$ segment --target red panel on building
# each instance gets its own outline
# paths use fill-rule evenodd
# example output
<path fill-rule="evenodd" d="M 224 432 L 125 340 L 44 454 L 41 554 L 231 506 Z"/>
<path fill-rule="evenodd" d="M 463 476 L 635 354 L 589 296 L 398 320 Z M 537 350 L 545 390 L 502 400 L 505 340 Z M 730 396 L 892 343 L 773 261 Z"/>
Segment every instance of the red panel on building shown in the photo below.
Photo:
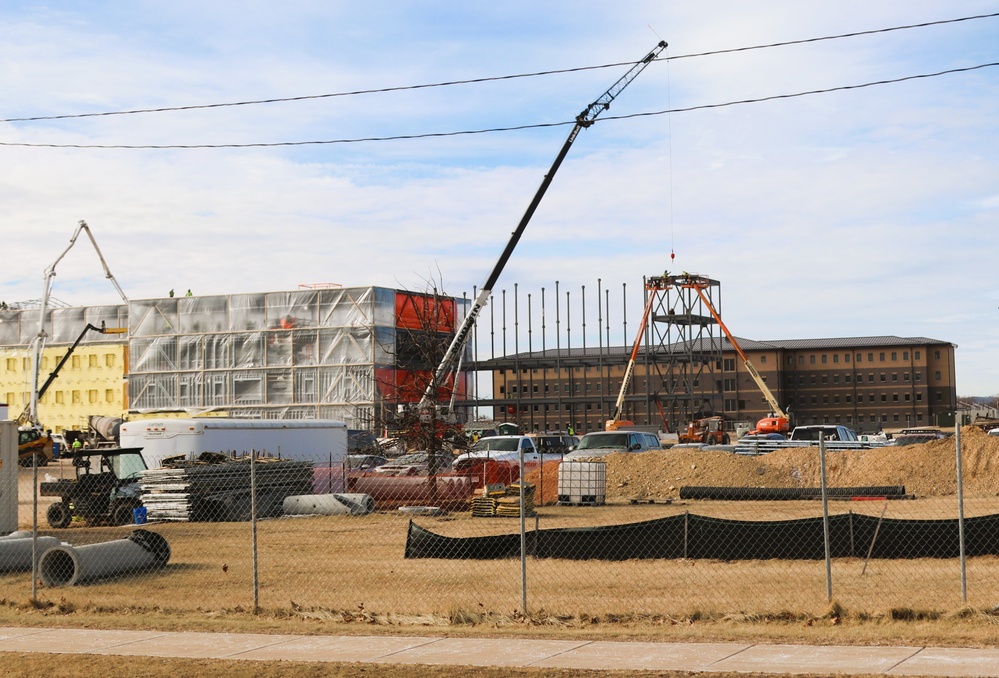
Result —
<path fill-rule="evenodd" d="M 455 304 L 453 299 L 449 298 L 435 297 L 430 295 L 396 292 L 396 326 L 401 328 L 445 332 L 453 332 L 455 324 Z"/>

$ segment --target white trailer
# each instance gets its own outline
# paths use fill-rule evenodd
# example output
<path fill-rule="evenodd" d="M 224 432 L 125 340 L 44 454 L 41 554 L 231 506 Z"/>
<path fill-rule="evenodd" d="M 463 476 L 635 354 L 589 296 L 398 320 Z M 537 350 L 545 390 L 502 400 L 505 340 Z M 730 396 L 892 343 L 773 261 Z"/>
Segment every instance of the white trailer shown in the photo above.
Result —
<path fill-rule="evenodd" d="M 120 446 L 124 448 L 137 447 L 142 449 L 142 455 L 148 468 L 158 468 L 165 458 L 180 456 L 193 460 L 203 452 L 211 452 L 241 455 L 254 451 L 281 458 L 313 462 L 316 467 L 341 466 L 347 455 L 347 425 L 342 422 L 327 420 L 262 420 L 211 418 L 194 418 L 180 419 L 167 418 L 130 421 L 120 426 Z"/>

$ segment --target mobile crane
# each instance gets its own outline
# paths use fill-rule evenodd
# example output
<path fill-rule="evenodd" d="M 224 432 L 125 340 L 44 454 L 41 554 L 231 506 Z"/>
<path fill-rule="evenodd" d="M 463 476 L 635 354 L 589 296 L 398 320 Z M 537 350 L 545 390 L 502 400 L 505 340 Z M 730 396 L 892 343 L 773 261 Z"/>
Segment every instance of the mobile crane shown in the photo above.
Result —
<path fill-rule="evenodd" d="M 700 276 L 684 273 L 683 277 L 678 281 L 678 286 L 687 289 L 692 289 L 696 292 L 724 333 L 743 362 L 744 366 L 761 391 L 770 408 L 770 416 L 759 420 L 753 433 L 787 433 L 790 428 L 790 415 L 781 408 L 772 392 L 755 367 L 722 320 L 719 314 L 704 293 L 709 284 L 709 279 Z"/>
<path fill-rule="evenodd" d="M 436 369 L 418 405 L 421 414 L 430 411 L 437 396 L 437 388 L 444 383 L 447 375 L 456 364 L 481 311 L 487 302 L 497 281 L 560 166 L 580 131 L 592 125 L 595 120 L 634 79 L 668 47 L 666 41 L 660 41 L 656 47 L 636 63 L 603 94 L 576 116 L 574 125 L 523 216 L 489 275 L 484 283 Z"/>

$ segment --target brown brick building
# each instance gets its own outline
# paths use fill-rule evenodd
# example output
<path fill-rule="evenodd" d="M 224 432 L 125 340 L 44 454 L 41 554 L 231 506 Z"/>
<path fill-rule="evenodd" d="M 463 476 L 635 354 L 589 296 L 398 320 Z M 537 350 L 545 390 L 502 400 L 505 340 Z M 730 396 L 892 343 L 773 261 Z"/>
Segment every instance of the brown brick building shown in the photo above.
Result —
<path fill-rule="evenodd" d="M 955 380 L 955 346 L 948 342 L 921 337 L 880 336 L 825 339 L 758 341 L 738 339 L 740 345 L 795 424 L 842 423 L 862 433 L 918 426 L 952 425 L 957 398 Z M 478 362 L 474 368 L 492 373 L 492 400 L 480 400 L 478 404 L 492 406 L 495 419 L 516 422 L 530 430 L 564 430 L 571 425 L 578 433 L 601 429 L 613 411 L 630 352 L 627 346 L 580 349 L 564 349 L 522 353 Z M 698 363 L 697 372 L 684 375 L 691 413 L 722 415 L 733 430 L 739 422 L 752 424 L 770 412 L 761 392 L 728 341 L 715 339 L 689 363 Z M 626 394 L 622 417 L 640 424 L 661 424 L 665 418 L 671 430 L 685 424 L 676 413 L 675 380 L 662 370 L 663 360 L 654 352 L 641 351 Z M 677 370 L 675 359 L 668 369 Z"/>

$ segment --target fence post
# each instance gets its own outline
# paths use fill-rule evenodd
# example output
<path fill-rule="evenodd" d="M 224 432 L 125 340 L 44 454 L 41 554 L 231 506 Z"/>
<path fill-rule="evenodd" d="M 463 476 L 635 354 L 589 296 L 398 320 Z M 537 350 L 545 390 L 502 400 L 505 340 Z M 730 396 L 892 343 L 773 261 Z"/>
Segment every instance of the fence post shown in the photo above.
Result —
<path fill-rule="evenodd" d="M 956 464 L 958 511 L 959 549 L 960 565 L 961 591 L 962 604 L 967 602 L 966 546 L 965 541 L 964 507 L 963 488 L 963 478 L 960 423 L 958 420 L 955 424 Z"/>
<path fill-rule="evenodd" d="M 830 537 L 828 503 L 826 470 L 825 449 L 825 436 L 820 432 L 819 438 L 820 472 L 823 519 L 824 548 L 825 554 L 826 582 L 827 601 L 832 601 L 831 547 L 830 544 Z"/>
<path fill-rule="evenodd" d="M 256 451 L 251 449 L 250 470 L 251 514 L 252 565 L 253 585 L 253 611 L 256 615 L 259 611 L 259 591 L 258 568 L 257 527 L 257 493 L 255 473 L 256 460 Z"/>
<path fill-rule="evenodd" d="M 526 526 L 525 503 L 524 448 L 519 445 L 519 498 L 520 520 L 520 548 L 521 570 L 521 594 L 522 612 L 526 616 L 528 611 L 527 604 L 527 582 L 526 559 Z"/>

